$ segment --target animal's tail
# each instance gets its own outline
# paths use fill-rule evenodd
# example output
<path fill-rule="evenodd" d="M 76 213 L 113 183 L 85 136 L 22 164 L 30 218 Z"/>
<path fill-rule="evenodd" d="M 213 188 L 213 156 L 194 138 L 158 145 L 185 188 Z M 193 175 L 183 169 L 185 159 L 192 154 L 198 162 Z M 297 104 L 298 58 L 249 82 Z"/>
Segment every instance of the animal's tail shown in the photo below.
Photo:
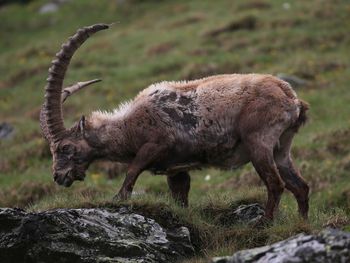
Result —
<path fill-rule="evenodd" d="M 302 100 L 298 99 L 299 114 L 298 118 L 294 124 L 293 127 L 295 130 L 297 132 L 301 126 L 305 124 L 308 118 L 306 113 L 309 109 L 309 104 L 306 102 Z"/>

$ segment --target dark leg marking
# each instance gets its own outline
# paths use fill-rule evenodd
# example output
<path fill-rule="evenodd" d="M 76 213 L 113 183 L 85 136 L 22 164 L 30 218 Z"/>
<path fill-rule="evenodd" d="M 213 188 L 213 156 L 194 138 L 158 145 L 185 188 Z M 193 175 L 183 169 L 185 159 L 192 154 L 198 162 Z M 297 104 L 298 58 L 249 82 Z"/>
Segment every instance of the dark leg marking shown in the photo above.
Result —
<path fill-rule="evenodd" d="M 268 194 L 268 198 L 265 210 L 265 218 L 269 220 L 273 220 L 275 210 L 277 209 L 280 201 L 281 196 L 284 190 L 284 183 L 281 178 L 273 158 L 273 151 L 263 143 L 261 143 L 260 138 L 255 138 L 252 140 L 245 141 L 247 148 L 249 153 L 250 159 L 255 169 L 265 184 L 267 188 Z"/>
<path fill-rule="evenodd" d="M 291 130 L 287 130 L 280 138 L 280 147 L 275 153 L 275 160 L 282 179 L 285 183 L 288 190 L 292 192 L 295 197 L 297 201 L 300 215 L 306 220 L 308 216 L 309 204 L 309 187 L 303 178 L 298 170 L 296 169 L 291 157 L 290 151 L 293 137 L 294 137 L 295 131 Z"/>
<path fill-rule="evenodd" d="M 309 204 L 308 203 L 309 188 L 307 184 L 300 174 L 295 168 L 291 159 L 289 159 L 287 164 L 285 165 L 277 164 L 278 168 L 279 171 L 282 178 L 285 183 L 288 190 L 292 192 L 296 199 L 298 204 L 299 210 L 300 215 L 305 219 L 309 218 L 308 217 Z"/>
<path fill-rule="evenodd" d="M 188 173 L 189 172 L 178 172 L 178 173 L 170 175 L 167 176 L 167 180 L 172 196 L 175 200 L 175 201 L 181 205 L 181 206 L 186 207 L 188 206 L 188 196 L 190 188 L 190 177 Z"/>

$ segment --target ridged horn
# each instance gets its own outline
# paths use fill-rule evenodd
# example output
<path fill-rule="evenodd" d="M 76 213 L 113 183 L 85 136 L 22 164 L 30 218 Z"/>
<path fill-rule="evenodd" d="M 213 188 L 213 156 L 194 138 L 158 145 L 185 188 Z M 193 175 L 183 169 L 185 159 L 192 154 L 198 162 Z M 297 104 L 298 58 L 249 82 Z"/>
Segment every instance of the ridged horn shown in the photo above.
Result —
<path fill-rule="evenodd" d="M 109 25 L 105 24 L 96 24 L 91 26 L 79 29 L 75 35 L 69 38 L 67 42 L 63 44 L 61 50 L 56 55 L 56 59 L 52 61 L 52 64 L 49 70 L 49 74 L 47 80 L 47 84 L 45 90 L 45 100 L 43 109 L 40 114 L 40 119 L 45 121 L 45 125 L 41 124 L 41 126 L 44 136 L 51 142 L 56 142 L 62 139 L 66 135 L 67 131 L 64 126 L 62 110 L 62 87 L 65 74 L 71 59 L 77 49 L 93 34 L 101 30 L 109 28 Z"/>
<path fill-rule="evenodd" d="M 61 101 L 62 105 L 66 100 L 67 98 L 82 89 L 90 85 L 101 81 L 101 79 L 96 79 L 92 80 L 83 82 L 78 82 L 75 84 L 65 88 L 62 90 Z M 46 115 L 46 104 L 44 103 L 41 108 L 40 113 L 40 125 L 42 133 L 42 134 L 46 140 L 50 141 L 50 136 L 49 131 L 47 126 Z"/>
<path fill-rule="evenodd" d="M 96 79 L 92 80 L 83 82 L 78 82 L 75 84 L 71 86 L 67 87 L 63 89 L 62 94 L 61 100 L 62 104 L 63 104 L 68 97 L 80 90 L 90 85 L 101 81 L 101 79 Z"/>

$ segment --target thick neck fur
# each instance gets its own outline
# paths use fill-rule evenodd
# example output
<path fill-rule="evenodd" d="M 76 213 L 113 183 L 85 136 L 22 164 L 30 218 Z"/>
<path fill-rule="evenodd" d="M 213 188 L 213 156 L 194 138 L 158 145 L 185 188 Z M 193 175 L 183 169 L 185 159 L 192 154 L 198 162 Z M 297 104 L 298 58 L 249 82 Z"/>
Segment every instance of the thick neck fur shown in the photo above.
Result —
<path fill-rule="evenodd" d="M 87 125 L 86 138 L 91 147 L 95 148 L 95 155 L 97 159 L 106 159 L 114 161 L 124 162 L 128 162 L 133 157 L 133 153 L 130 148 L 126 143 L 128 140 L 126 139 L 127 135 L 124 118 L 121 114 L 116 114 L 116 112 L 111 113 L 96 111 L 98 112 L 93 112 L 87 120 Z"/>

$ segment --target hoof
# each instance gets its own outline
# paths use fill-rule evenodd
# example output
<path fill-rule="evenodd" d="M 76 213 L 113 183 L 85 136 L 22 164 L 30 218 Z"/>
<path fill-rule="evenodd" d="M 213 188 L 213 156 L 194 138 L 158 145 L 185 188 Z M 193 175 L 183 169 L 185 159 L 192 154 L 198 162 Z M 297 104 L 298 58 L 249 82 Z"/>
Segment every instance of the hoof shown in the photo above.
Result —
<path fill-rule="evenodd" d="M 114 201 L 112 202 L 118 202 L 128 200 L 131 195 L 131 191 L 130 193 L 125 191 L 120 191 L 119 193 L 114 196 L 112 200 Z"/>
<path fill-rule="evenodd" d="M 123 200 L 121 198 L 118 194 L 116 195 L 112 198 L 112 202 L 119 202 Z"/>
<path fill-rule="evenodd" d="M 300 213 L 300 217 L 304 222 L 308 222 L 309 221 L 308 218 L 308 214 L 306 213 L 307 214 L 303 213 Z"/>

